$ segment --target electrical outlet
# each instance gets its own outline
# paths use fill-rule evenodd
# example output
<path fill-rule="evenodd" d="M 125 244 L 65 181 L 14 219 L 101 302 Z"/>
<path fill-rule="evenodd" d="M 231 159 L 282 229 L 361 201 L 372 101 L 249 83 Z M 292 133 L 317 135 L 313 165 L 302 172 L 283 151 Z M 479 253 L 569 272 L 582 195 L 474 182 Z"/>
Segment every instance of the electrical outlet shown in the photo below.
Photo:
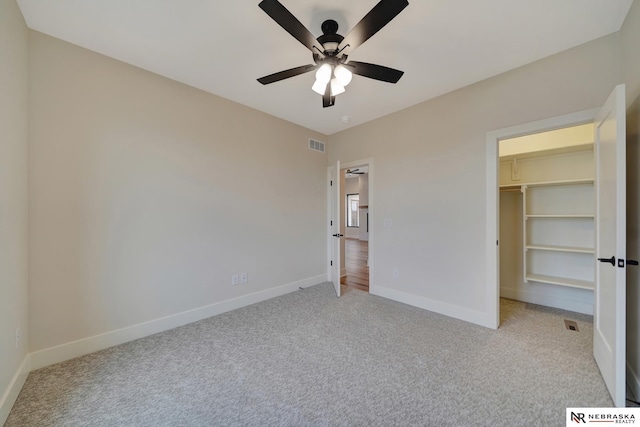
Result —
<path fill-rule="evenodd" d="M 394 269 L 393 272 L 393 278 L 399 278 L 399 271 L 398 269 Z"/>
<path fill-rule="evenodd" d="M 21 332 L 20 328 L 17 328 L 15 332 L 15 343 L 16 349 L 19 349 L 21 340 Z"/>
<path fill-rule="evenodd" d="M 238 274 L 234 274 L 233 276 L 232 274 L 232 285 L 238 285 L 239 283 L 239 276 Z"/>
<path fill-rule="evenodd" d="M 243 284 L 248 282 L 248 273 L 244 272 L 240 274 L 240 283 L 242 283 Z"/>

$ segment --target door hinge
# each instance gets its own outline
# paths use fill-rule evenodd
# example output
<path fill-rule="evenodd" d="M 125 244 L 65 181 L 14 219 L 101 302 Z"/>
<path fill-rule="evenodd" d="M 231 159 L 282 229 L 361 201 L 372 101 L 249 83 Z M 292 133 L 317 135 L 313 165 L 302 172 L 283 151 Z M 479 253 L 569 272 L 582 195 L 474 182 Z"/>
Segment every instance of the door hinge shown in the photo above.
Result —
<path fill-rule="evenodd" d="M 333 261 L 331 259 L 330 263 L 331 267 L 333 265 Z"/>
<path fill-rule="evenodd" d="M 331 187 L 333 185 L 333 181 L 331 179 L 330 184 Z"/>
<path fill-rule="evenodd" d="M 333 225 L 333 221 L 331 219 L 330 223 L 331 227 Z"/>

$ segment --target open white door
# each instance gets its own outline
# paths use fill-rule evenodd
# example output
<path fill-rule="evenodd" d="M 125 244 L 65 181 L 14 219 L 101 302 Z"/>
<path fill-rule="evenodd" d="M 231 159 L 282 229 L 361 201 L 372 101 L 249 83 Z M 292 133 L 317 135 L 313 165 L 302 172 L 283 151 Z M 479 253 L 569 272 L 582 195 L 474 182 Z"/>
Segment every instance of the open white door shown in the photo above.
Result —
<path fill-rule="evenodd" d="M 338 161 L 334 169 L 331 170 L 331 190 L 330 198 L 331 208 L 330 231 L 332 236 L 330 240 L 331 244 L 331 278 L 338 298 L 341 294 L 340 281 L 341 263 L 340 265 L 341 253 L 340 238 L 343 236 L 339 233 L 341 228 L 340 223 L 340 161 Z"/>
<path fill-rule="evenodd" d="M 625 372 L 626 350 L 625 344 L 626 298 L 626 146 L 625 111 L 625 85 L 618 85 L 596 117 L 595 126 L 596 182 L 596 252 L 599 262 L 596 263 L 596 278 L 594 320 L 594 356 L 616 407 L 625 407 Z"/>

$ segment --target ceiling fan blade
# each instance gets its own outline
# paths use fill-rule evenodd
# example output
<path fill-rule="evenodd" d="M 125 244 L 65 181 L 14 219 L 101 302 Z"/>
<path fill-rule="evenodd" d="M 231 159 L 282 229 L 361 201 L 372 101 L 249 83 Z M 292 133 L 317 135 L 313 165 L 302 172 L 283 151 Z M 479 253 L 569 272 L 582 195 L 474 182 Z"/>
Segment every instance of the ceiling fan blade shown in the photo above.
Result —
<path fill-rule="evenodd" d="M 373 79 L 391 83 L 397 83 L 404 73 L 403 71 L 387 67 L 374 64 L 356 61 L 350 61 L 344 65 L 348 67 L 352 73 Z"/>
<path fill-rule="evenodd" d="M 312 71 L 318 67 L 315 65 L 311 64 L 297 67 L 279 72 L 266 76 L 257 79 L 260 83 L 264 85 L 272 83 L 292 77 Z"/>
<path fill-rule="evenodd" d="M 264 11 L 285 30 L 314 53 L 320 54 L 324 58 L 322 46 L 308 29 L 288 10 L 277 0 L 264 0 L 259 3 L 259 7 Z"/>
<path fill-rule="evenodd" d="M 345 54 L 359 46 L 371 37 L 386 25 L 402 11 L 409 4 L 407 0 L 382 0 L 354 27 L 350 31 L 340 44 L 338 48 L 341 52 L 344 49 Z"/>
<path fill-rule="evenodd" d="M 325 92 L 322 99 L 323 104 L 323 108 L 332 107 L 335 103 L 335 96 L 331 96 L 331 85 L 327 83 L 326 87 Z"/>

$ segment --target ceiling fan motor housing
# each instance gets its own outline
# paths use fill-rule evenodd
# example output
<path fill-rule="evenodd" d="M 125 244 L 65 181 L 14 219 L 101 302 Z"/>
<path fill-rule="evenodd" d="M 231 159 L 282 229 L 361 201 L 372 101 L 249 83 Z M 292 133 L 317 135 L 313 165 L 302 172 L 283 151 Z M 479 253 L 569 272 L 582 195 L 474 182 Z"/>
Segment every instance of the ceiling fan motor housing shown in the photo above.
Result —
<path fill-rule="evenodd" d="M 339 53 L 338 48 L 339 44 L 343 41 L 344 37 L 337 33 L 338 27 L 338 23 L 334 20 L 330 20 L 323 21 L 321 27 L 323 34 L 316 39 L 322 44 L 323 48 L 324 54 L 331 57 L 335 56 Z"/>
<path fill-rule="evenodd" d="M 321 26 L 321 31 L 322 29 L 323 34 L 336 34 L 339 27 L 338 23 L 334 20 L 330 19 L 324 21 Z"/>

